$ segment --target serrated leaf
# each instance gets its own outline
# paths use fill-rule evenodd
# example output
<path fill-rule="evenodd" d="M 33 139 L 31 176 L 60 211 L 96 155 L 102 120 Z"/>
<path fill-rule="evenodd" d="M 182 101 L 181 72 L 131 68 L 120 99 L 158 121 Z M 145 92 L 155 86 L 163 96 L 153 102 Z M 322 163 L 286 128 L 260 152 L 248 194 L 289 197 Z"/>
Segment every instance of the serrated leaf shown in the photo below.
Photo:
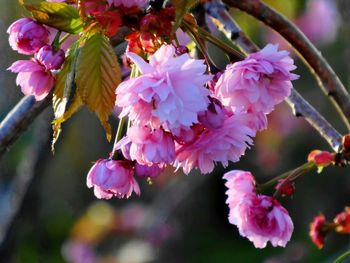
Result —
<path fill-rule="evenodd" d="M 53 95 L 53 109 L 55 118 L 52 125 L 53 131 L 52 150 L 54 153 L 54 146 L 58 139 L 61 132 L 61 124 L 68 119 L 81 108 L 82 102 L 80 98 L 74 91 L 74 84 L 75 66 L 78 49 L 78 41 L 71 48 L 63 66 L 56 79 L 56 83 Z"/>
<path fill-rule="evenodd" d="M 173 32 L 175 32 L 180 25 L 184 17 L 190 10 L 193 7 L 200 1 L 196 0 L 171 0 L 172 3 L 176 9 L 176 17 L 175 22 L 173 28 Z"/>
<path fill-rule="evenodd" d="M 110 140 L 112 136 L 110 126 L 108 122 L 108 118 L 114 107 L 116 98 L 115 90 L 121 81 L 121 76 L 119 64 L 113 48 L 110 43 L 108 38 L 101 33 L 97 33 L 86 40 L 85 44 L 80 51 L 77 60 L 76 74 L 75 78 L 77 87 L 77 92 L 83 103 L 92 111 L 96 113 L 106 131 L 107 139 Z"/>
<path fill-rule="evenodd" d="M 43 24 L 53 27 L 57 29 L 68 33 L 75 34 L 80 33 L 83 29 L 83 22 L 80 18 L 78 10 L 71 6 L 65 3 L 49 2 L 42 2 L 38 4 L 24 4 L 27 10 L 29 10 L 37 21 Z"/>

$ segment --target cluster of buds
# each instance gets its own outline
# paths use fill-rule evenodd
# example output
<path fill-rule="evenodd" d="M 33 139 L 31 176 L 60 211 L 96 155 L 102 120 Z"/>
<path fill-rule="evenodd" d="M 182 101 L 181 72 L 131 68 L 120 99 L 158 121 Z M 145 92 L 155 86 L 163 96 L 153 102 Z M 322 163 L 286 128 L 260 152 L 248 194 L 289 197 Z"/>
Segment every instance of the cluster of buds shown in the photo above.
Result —
<path fill-rule="evenodd" d="M 326 236 L 329 232 L 334 231 L 339 234 L 350 234 L 350 208 L 346 207 L 344 211 L 339 213 L 333 220 L 332 222 L 327 222 L 325 216 L 322 214 L 316 216 L 310 225 L 310 236 L 313 243 L 320 249 L 322 249 L 325 243 Z"/>
<path fill-rule="evenodd" d="M 22 92 L 26 95 L 34 95 L 37 100 L 42 100 L 47 96 L 55 84 L 54 71 L 59 70 L 61 67 L 65 59 L 65 51 L 50 44 L 51 35 L 54 30 L 43 25 L 30 18 L 23 18 L 14 22 L 8 29 L 9 41 L 12 48 L 20 54 L 30 55 L 34 55 L 33 59 L 16 61 L 9 69 L 13 72 L 18 73 L 17 79 L 17 83 L 21 88 Z"/>
<path fill-rule="evenodd" d="M 134 29 L 126 38 L 128 44 L 127 48 L 127 52 L 132 52 L 139 55 L 143 57 L 147 54 L 152 54 L 158 50 L 162 44 L 169 42 L 172 39 L 171 34 L 173 26 L 173 22 L 175 19 L 175 10 L 172 6 L 168 8 L 160 9 L 161 10 L 153 9 L 149 13 L 142 18 L 138 24 L 136 24 Z"/>

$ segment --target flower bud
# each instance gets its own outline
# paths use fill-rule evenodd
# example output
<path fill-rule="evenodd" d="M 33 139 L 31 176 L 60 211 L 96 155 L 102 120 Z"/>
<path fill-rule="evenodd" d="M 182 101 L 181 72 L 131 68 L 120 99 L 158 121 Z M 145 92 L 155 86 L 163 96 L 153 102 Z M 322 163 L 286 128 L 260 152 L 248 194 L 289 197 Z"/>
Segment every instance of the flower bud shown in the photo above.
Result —
<path fill-rule="evenodd" d="M 335 227 L 336 232 L 343 234 L 350 234 L 350 208 L 346 206 L 345 211 L 344 211 L 338 214 L 334 219 L 334 223 L 336 224 L 336 229 Z"/>
<path fill-rule="evenodd" d="M 94 187 L 94 193 L 97 198 L 102 199 L 109 199 L 116 195 L 119 198 L 127 198 L 131 196 L 132 192 L 134 192 L 138 195 L 140 195 L 140 191 L 139 186 L 133 175 L 133 168 L 130 162 L 126 161 L 106 160 L 100 158 L 93 166 L 90 170 L 87 176 L 87 184 L 88 188 Z"/>
<path fill-rule="evenodd" d="M 342 141 L 343 147 L 347 150 L 349 150 L 350 148 L 350 134 L 346 134 L 348 135 L 343 136 Z"/>
<path fill-rule="evenodd" d="M 276 188 L 277 192 L 278 190 L 280 194 L 281 193 L 282 196 L 292 196 L 294 194 L 295 190 L 295 184 L 289 180 L 287 179 L 282 179 L 278 181 L 278 183 L 275 188 Z"/>
<path fill-rule="evenodd" d="M 38 52 L 35 56 L 36 59 L 43 65 L 44 65 L 47 70 L 56 70 L 60 69 L 65 59 L 65 53 L 62 49 L 56 50 L 51 46 L 47 45 L 44 45 Z"/>
<path fill-rule="evenodd" d="M 307 159 L 309 162 L 313 162 L 318 168 L 318 172 L 320 173 L 324 167 L 326 167 L 333 163 L 334 159 L 334 154 L 331 153 L 327 151 L 314 150 L 310 152 Z"/>
<path fill-rule="evenodd" d="M 326 235 L 328 231 L 326 225 L 326 220 L 323 214 L 319 214 L 321 215 L 316 216 L 310 225 L 310 232 L 309 234 L 313 243 L 320 249 L 322 249 L 324 245 Z"/>
<path fill-rule="evenodd" d="M 27 55 L 31 55 L 38 51 L 41 47 L 49 43 L 49 31 L 42 25 L 32 19 L 28 18 L 23 18 L 18 20 L 11 24 L 7 31 L 9 35 L 9 42 L 11 47 L 19 53 Z"/>

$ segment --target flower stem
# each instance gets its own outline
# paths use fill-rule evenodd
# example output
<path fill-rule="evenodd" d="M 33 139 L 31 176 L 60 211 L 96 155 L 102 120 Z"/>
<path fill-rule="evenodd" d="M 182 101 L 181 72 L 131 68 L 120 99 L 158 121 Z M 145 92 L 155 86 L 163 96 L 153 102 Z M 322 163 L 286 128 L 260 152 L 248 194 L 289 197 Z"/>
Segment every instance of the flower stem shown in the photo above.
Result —
<path fill-rule="evenodd" d="M 336 259 L 332 262 L 334 263 L 339 263 L 344 262 L 345 259 L 349 257 L 350 257 L 350 250 L 347 251 L 341 255 Z"/>
<path fill-rule="evenodd" d="M 221 49 L 237 61 L 242 60 L 244 59 L 244 55 L 239 52 L 233 48 L 231 47 L 221 40 L 205 30 L 197 26 L 189 23 L 184 20 L 183 23 L 182 21 L 184 27 L 188 30 L 194 35 L 196 35 L 195 34 L 213 44 Z"/>
<path fill-rule="evenodd" d="M 295 180 L 300 176 L 310 171 L 315 168 L 316 168 L 315 164 L 312 162 L 307 162 L 296 168 L 292 170 L 282 174 L 258 186 L 257 189 L 258 192 L 262 192 L 266 189 L 276 184 L 279 180 L 288 178 L 290 181 L 294 181 Z"/>
<path fill-rule="evenodd" d="M 59 45 L 62 45 L 71 35 L 67 33 L 59 40 Z"/>
<path fill-rule="evenodd" d="M 119 160 L 120 158 L 119 151 L 115 149 L 115 145 L 121 140 L 126 133 L 127 130 L 130 126 L 130 121 L 129 119 L 127 123 L 127 118 L 125 117 L 121 118 L 120 118 L 116 135 L 113 147 L 113 152 L 112 150 L 111 158 L 114 160 Z M 130 78 L 136 77 L 139 76 L 140 73 L 135 64 L 133 64 L 131 68 Z"/>

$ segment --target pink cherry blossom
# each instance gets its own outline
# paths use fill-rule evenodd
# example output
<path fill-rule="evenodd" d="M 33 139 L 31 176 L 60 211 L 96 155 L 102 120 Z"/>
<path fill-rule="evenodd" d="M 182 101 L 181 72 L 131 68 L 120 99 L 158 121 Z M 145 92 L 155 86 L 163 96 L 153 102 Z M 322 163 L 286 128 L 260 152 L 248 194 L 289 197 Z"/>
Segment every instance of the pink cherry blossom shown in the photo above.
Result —
<path fill-rule="evenodd" d="M 328 0 L 309 0 L 307 6 L 305 13 L 297 19 L 296 23 L 305 34 L 312 41 L 317 43 L 326 44 L 333 42 L 335 40 L 340 25 L 339 16 L 340 16 L 336 5 L 334 1 Z M 320 26 L 320 21 L 322 21 L 322 26 Z"/>
<path fill-rule="evenodd" d="M 140 195 L 140 191 L 139 186 L 133 175 L 133 169 L 131 165 L 128 161 L 122 161 L 99 159 L 93 166 L 90 170 L 87 176 L 87 184 L 88 188 L 94 187 L 94 193 L 97 198 L 102 199 L 109 199 L 115 196 L 119 198 L 129 198 L 134 191 L 138 195 Z"/>
<path fill-rule="evenodd" d="M 107 0 L 109 5 L 112 6 L 119 7 L 117 6 L 131 7 L 135 7 L 144 8 L 147 4 L 148 1 L 146 0 Z"/>
<path fill-rule="evenodd" d="M 251 137 L 255 136 L 256 131 L 246 125 L 246 119 L 248 116 L 244 114 L 239 114 L 241 115 L 226 116 L 222 127 L 218 129 L 205 129 L 193 142 L 181 145 L 179 143 L 176 148 L 176 161 L 175 163 L 177 167 L 182 167 L 185 173 L 187 174 L 194 168 L 198 168 L 203 173 L 210 173 L 214 168 L 216 162 L 221 162 L 224 166 L 228 166 L 228 161 L 237 162 L 244 153 L 248 146 L 252 144 L 253 142 Z"/>
<path fill-rule="evenodd" d="M 129 153 L 130 159 L 137 162 L 142 165 L 165 164 L 172 163 L 175 158 L 175 146 L 174 141 L 169 133 L 164 132 L 162 129 L 158 129 L 152 130 L 151 128 L 144 126 L 131 126 L 127 132 L 127 136 L 118 142 L 115 148 L 120 149 L 124 147 L 130 147 Z"/>
<path fill-rule="evenodd" d="M 235 217 L 233 214 L 231 214 L 244 197 L 246 195 L 250 195 L 255 193 L 255 183 L 256 185 L 255 179 L 251 173 L 249 172 L 238 170 L 234 170 L 226 173 L 222 178 L 228 181 L 224 184 L 228 189 L 226 192 L 227 198 L 226 202 L 229 206 L 230 209 L 229 220 L 232 224 L 236 224 Z"/>
<path fill-rule="evenodd" d="M 65 53 L 62 49 L 54 50 L 53 46 L 45 45 L 39 50 L 37 54 L 35 54 L 35 58 L 43 65 L 44 65 L 47 70 L 59 70 L 62 65 L 65 59 Z"/>
<path fill-rule="evenodd" d="M 272 197 L 263 195 L 257 195 L 255 188 L 255 180 L 253 176 L 250 172 L 236 170 L 225 173 L 224 177 L 227 181 L 225 185 L 228 189 L 226 193 L 228 197 L 226 202 L 230 208 L 229 217 L 229 222 L 237 226 L 241 235 L 248 238 L 257 248 L 264 248 L 269 240 L 274 247 L 279 246 L 285 246 L 290 239 L 293 231 L 293 224 L 287 210 L 280 205 L 279 202 Z"/>
<path fill-rule="evenodd" d="M 180 56 L 175 56 L 175 48 L 170 45 L 163 45 L 156 53 L 149 57 L 149 63 L 147 63 L 140 57 L 133 53 L 127 53 L 127 56 L 136 64 L 142 75 L 140 77 L 132 78 L 120 84 L 116 91 L 117 95 L 116 105 L 123 108 L 120 118 L 128 115 L 137 124 L 143 125 L 149 124 L 153 127 L 159 127 L 160 123 L 169 130 L 176 129 L 182 127 L 189 127 L 194 123 L 198 123 L 198 113 L 206 110 L 209 102 L 208 96 L 210 92 L 204 86 L 207 81 L 211 79 L 211 76 L 205 74 L 206 68 L 203 60 L 191 59 L 187 53 Z"/>
<path fill-rule="evenodd" d="M 231 217 L 235 220 L 229 221 L 237 226 L 241 235 L 248 238 L 253 243 L 256 248 L 264 248 L 269 240 L 274 247 L 279 246 L 285 247 L 291 237 L 293 230 L 293 223 L 286 209 L 280 205 L 278 201 L 269 196 L 252 194 L 245 196 L 232 212 Z"/>
<path fill-rule="evenodd" d="M 292 86 L 291 80 L 295 80 L 298 76 L 289 72 L 296 68 L 287 51 L 278 51 L 278 45 L 268 44 L 265 48 L 258 52 L 250 54 L 247 58 L 242 61 L 228 65 L 225 71 L 221 76 L 218 81 L 215 88 L 216 95 L 221 101 L 224 106 L 230 106 L 235 112 L 244 111 L 261 112 L 268 114 L 273 110 L 275 105 L 283 101 L 290 93 Z"/>
<path fill-rule="evenodd" d="M 54 86 L 55 80 L 51 72 L 49 71 L 35 59 L 30 60 L 20 60 L 13 63 L 8 69 L 13 72 L 18 74 L 16 81 L 17 85 L 21 86 L 22 92 L 26 95 L 34 95 L 37 101 L 44 99 L 49 93 Z"/>
<path fill-rule="evenodd" d="M 49 40 L 49 31 L 42 25 L 32 19 L 28 18 L 23 18 L 18 20 L 11 24 L 7 31 L 9 35 L 9 42 L 12 49 L 17 51 L 22 54 L 31 55 L 38 51 L 44 45 L 48 44 Z"/>

